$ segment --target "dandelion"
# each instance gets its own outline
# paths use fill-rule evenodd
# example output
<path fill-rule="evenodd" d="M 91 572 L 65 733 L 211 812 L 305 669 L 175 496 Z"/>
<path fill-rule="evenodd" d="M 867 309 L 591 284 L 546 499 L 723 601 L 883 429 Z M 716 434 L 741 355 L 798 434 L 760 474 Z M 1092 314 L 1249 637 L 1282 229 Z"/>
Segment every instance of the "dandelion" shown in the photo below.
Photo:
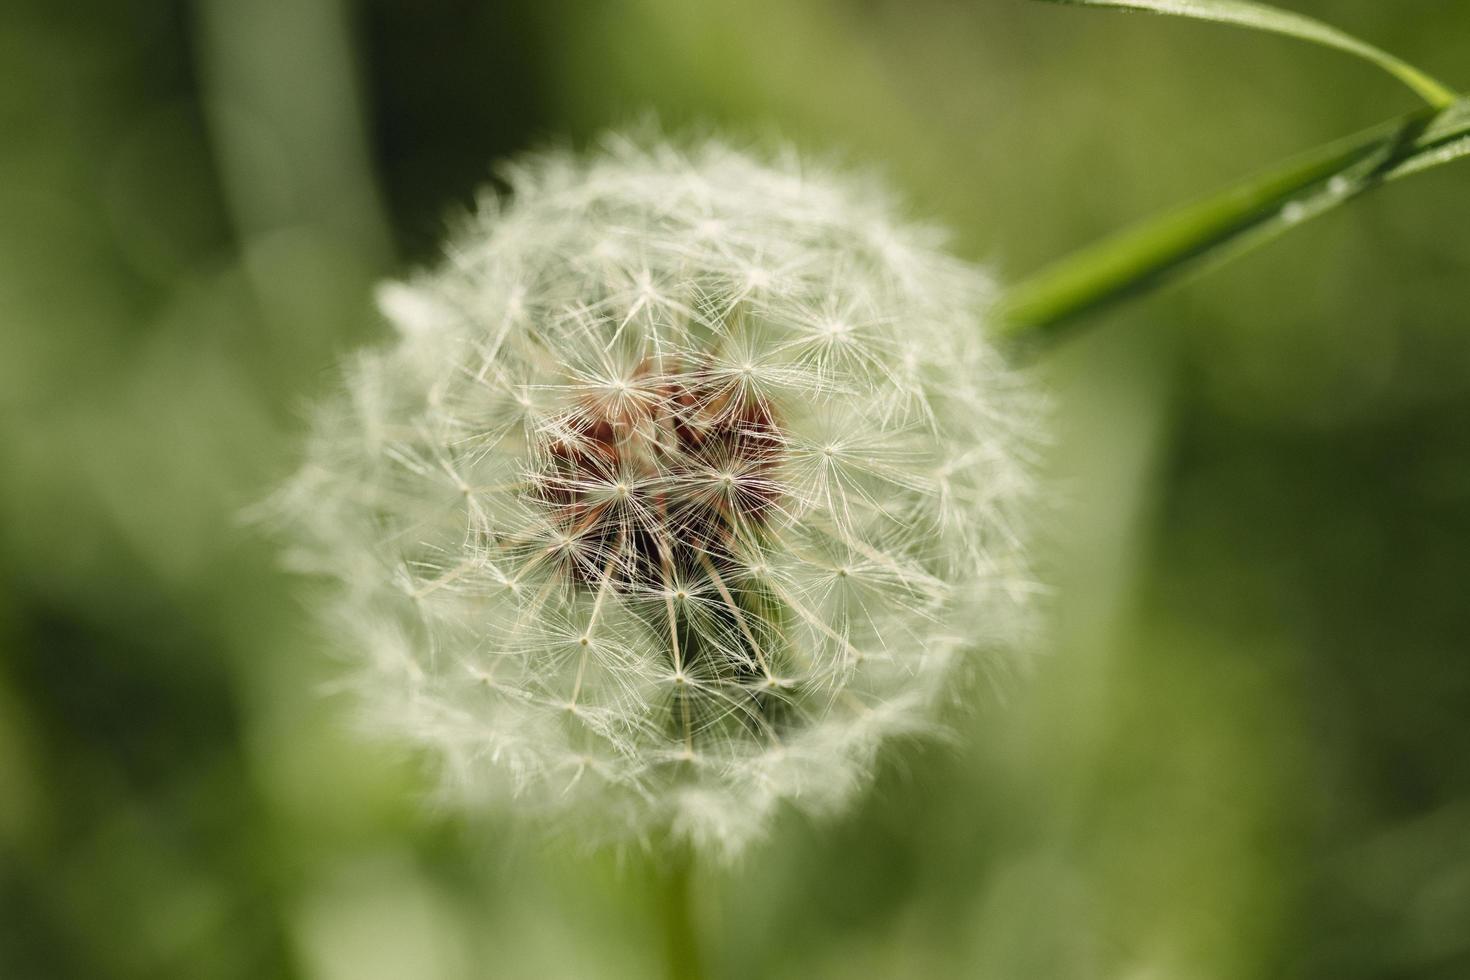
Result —
<path fill-rule="evenodd" d="M 431 272 L 381 289 L 380 306 L 399 331 L 394 345 L 356 357 L 342 395 L 319 408 L 302 470 L 279 497 L 297 534 L 299 560 L 337 583 L 324 609 L 331 633 L 349 654 L 366 723 L 422 747 L 439 765 L 446 799 L 471 804 L 514 797 L 548 815 L 573 818 L 591 840 L 641 841 L 667 836 L 728 858 L 757 837 L 784 800 L 814 813 L 836 810 L 866 783 L 886 737 L 930 730 L 960 663 L 987 664 L 1016 645 L 1029 599 L 1022 521 L 1037 404 L 1028 383 L 989 346 L 981 326 L 992 288 L 983 273 L 940 252 L 935 232 L 901 223 L 880 187 L 783 158 L 771 163 L 711 140 L 688 147 L 615 139 L 588 158 L 556 153 L 524 160 L 509 172 L 510 195 L 487 197 Z"/>

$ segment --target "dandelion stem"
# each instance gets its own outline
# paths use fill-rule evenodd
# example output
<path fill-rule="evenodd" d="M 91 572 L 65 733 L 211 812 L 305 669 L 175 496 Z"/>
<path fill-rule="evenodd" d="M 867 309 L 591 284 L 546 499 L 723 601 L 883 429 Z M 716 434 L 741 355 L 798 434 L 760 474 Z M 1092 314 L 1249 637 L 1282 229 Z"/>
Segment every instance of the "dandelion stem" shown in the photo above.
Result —
<path fill-rule="evenodd" d="M 681 845 L 672 849 L 667 865 L 659 869 L 659 893 L 665 942 L 666 967 L 669 980 L 702 980 L 704 973 L 693 917 L 691 883 L 694 866 L 693 854 L 687 846 Z"/>

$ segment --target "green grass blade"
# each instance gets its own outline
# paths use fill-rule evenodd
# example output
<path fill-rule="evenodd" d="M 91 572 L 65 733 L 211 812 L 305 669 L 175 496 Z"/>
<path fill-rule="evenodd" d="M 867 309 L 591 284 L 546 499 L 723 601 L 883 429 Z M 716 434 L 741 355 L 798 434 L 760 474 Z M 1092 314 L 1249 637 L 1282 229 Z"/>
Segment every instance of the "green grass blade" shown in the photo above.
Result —
<path fill-rule="evenodd" d="M 1079 316 L 1117 300 L 1222 263 L 1384 183 L 1470 154 L 1470 97 L 1439 111 L 1419 110 L 1352 137 L 1323 146 L 1212 197 L 1158 217 L 1080 251 L 1015 286 L 1003 297 L 1000 307 L 1004 332 L 1017 336 L 1053 333 Z"/>
<path fill-rule="evenodd" d="M 1386 52 L 1333 27 L 1308 17 L 1245 0 L 1047 0 L 1049 2 L 1176 15 L 1244 27 L 1298 38 L 1347 52 L 1365 59 L 1385 70 L 1411 88 L 1435 108 L 1445 108 L 1457 99 L 1454 91 L 1413 66 Z"/>

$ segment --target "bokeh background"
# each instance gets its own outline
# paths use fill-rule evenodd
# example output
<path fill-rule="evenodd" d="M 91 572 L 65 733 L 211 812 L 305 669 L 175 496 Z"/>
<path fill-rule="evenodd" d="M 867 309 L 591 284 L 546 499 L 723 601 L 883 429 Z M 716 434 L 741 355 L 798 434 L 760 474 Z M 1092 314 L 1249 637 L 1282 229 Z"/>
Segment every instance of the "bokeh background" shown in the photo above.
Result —
<path fill-rule="evenodd" d="M 880 165 L 923 215 L 952 226 L 957 249 L 1012 279 L 1117 226 L 1410 107 L 1413 96 L 1365 65 L 1299 43 L 1197 24 L 1004 0 L 196 0 L 5 0 L 0 6 L 0 978 L 286 978 L 394 980 L 656 976 L 660 949 L 647 874 L 549 847 L 514 821 L 463 822 L 424 808 L 414 761 L 354 739 L 295 584 L 239 512 L 291 470 L 305 402 L 328 387 L 344 352 L 387 334 L 370 305 L 372 283 L 432 259 L 446 219 L 468 206 L 496 159 L 549 142 L 583 143 L 652 109 L 669 129 L 709 124 Z M 1202 281 L 1112 312 L 1040 362 L 1058 403 L 1045 553 L 1052 629 L 1030 675 L 961 719 L 955 745 L 895 753 L 860 810 L 822 826 L 791 818 L 738 869 L 700 874 L 698 911 L 716 976 L 1184 980 L 1196 978 L 1462 978 L 1470 975 L 1470 165 L 1458 165 L 1383 190 Z M 1470 85 L 1470 6 L 1455 0 L 1290 0 L 1461 85 Z"/>

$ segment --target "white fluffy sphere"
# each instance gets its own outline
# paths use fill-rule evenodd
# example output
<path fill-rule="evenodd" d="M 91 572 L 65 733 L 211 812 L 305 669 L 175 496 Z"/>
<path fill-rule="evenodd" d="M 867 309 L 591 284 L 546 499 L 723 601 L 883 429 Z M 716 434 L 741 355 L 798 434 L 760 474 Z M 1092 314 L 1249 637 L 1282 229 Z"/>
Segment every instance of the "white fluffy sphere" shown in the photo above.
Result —
<path fill-rule="evenodd" d="M 321 406 L 303 468 L 282 496 L 308 567 L 337 581 L 324 614 L 350 658 L 367 724 L 421 746 L 440 763 L 448 798 L 469 802 L 509 798 L 574 818 L 598 839 L 642 839 L 669 834 L 730 856 L 758 834 L 783 799 L 811 810 L 833 810 L 865 783 L 884 737 L 928 729 L 958 660 L 1015 649 L 1029 595 L 1022 523 L 1036 406 L 1030 387 L 988 344 L 981 327 L 991 284 L 982 272 L 940 252 L 933 232 L 899 222 L 880 187 L 785 160 L 772 164 L 711 140 L 686 147 L 612 140 L 597 154 L 532 157 L 510 171 L 511 195 L 492 199 L 452 238 L 440 267 L 381 291 L 381 307 L 400 332 L 396 344 L 356 359 L 344 395 Z"/>

